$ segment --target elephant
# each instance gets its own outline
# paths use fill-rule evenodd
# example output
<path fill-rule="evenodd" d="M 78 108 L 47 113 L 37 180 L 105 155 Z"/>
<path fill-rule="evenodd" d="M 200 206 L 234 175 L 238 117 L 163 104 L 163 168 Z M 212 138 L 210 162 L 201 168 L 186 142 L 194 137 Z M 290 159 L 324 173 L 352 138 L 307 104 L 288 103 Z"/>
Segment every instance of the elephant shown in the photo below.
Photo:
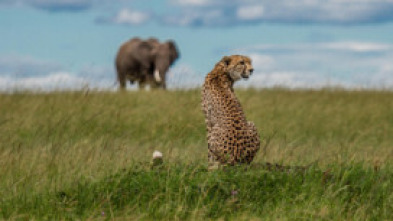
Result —
<path fill-rule="evenodd" d="M 115 62 L 117 73 L 117 78 L 121 90 L 126 89 L 126 81 L 129 80 L 131 84 L 138 82 L 139 89 L 143 89 L 147 83 L 152 88 L 159 88 L 166 89 L 166 74 L 170 66 L 178 59 L 180 55 L 175 43 L 171 40 L 161 43 L 155 38 L 150 38 L 146 40 L 143 40 L 139 38 L 132 38 L 121 45 L 118 51 Z"/>

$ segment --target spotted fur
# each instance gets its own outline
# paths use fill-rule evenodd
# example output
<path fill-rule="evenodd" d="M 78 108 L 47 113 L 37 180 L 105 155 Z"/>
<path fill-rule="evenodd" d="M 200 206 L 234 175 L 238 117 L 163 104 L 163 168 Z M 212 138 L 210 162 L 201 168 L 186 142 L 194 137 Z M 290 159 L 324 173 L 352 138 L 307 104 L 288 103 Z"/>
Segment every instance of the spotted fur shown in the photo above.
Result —
<path fill-rule="evenodd" d="M 239 163 L 251 163 L 260 146 L 260 140 L 258 132 L 253 122 L 247 121 L 241 105 L 234 92 L 233 87 L 234 82 L 243 78 L 247 78 L 252 74 L 253 70 L 250 58 L 240 55 L 224 56 L 215 66 L 211 72 L 207 74 L 202 90 L 202 107 L 205 117 L 205 121 L 207 128 L 208 156 L 209 164 L 219 163 L 233 165 Z"/>

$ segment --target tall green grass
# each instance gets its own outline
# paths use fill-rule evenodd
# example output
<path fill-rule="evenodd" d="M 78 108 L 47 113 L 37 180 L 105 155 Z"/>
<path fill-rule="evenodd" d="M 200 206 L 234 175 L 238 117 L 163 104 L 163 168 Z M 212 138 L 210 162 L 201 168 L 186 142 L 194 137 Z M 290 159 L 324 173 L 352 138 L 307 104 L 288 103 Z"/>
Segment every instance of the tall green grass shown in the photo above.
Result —
<path fill-rule="evenodd" d="M 196 219 L 217 218 L 243 220 L 257 219 L 276 220 L 320 219 L 325 220 L 389 220 L 393 218 L 393 170 L 391 162 L 393 155 L 393 91 L 343 91 L 339 90 L 295 91 L 282 89 L 260 90 L 250 90 L 236 91 L 249 121 L 254 121 L 263 139 L 262 147 L 254 161 L 254 166 L 267 162 L 293 166 L 312 165 L 305 170 L 272 171 L 258 167 L 246 168 L 242 167 L 206 172 L 207 149 L 204 119 L 200 106 L 200 91 L 160 91 L 119 93 L 103 92 L 57 92 L 38 94 L 24 92 L 0 95 L 0 219 L 43 220 L 106 219 L 110 218 L 155 220 L 160 219 Z M 154 150 L 163 151 L 165 163 L 162 168 L 151 169 L 148 163 Z"/>

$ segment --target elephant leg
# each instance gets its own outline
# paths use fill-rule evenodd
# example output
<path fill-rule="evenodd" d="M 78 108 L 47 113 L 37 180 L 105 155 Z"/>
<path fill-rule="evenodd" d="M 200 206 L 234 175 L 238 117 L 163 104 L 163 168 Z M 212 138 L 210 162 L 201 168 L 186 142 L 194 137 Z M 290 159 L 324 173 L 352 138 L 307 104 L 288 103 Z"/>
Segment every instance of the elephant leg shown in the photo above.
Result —
<path fill-rule="evenodd" d="M 118 76 L 118 80 L 120 88 L 118 89 L 122 90 L 125 90 L 126 86 L 126 79 L 125 75 L 123 75 L 119 74 Z"/>
<path fill-rule="evenodd" d="M 152 74 L 148 74 L 146 75 L 146 79 L 147 85 L 148 83 L 151 89 L 157 89 L 159 86 L 154 79 L 154 78 Z"/>
<path fill-rule="evenodd" d="M 146 85 L 146 83 L 144 82 L 139 82 L 138 86 L 139 90 L 144 90 Z"/>
<path fill-rule="evenodd" d="M 159 86 L 156 82 L 152 81 L 150 81 L 149 84 L 151 89 L 158 89 L 159 87 Z"/>
<path fill-rule="evenodd" d="M 144 90 L 146 86 L 146 82 L 144 81 L 139 81 L 138 86 L 139 90 Z"/>
<path fill-rule="evenodd" d="M 146 79 L 142 77 L 140 80 L 139 78 L 138 85 L 139 90 L 144 90 L 146 85 Z"/>

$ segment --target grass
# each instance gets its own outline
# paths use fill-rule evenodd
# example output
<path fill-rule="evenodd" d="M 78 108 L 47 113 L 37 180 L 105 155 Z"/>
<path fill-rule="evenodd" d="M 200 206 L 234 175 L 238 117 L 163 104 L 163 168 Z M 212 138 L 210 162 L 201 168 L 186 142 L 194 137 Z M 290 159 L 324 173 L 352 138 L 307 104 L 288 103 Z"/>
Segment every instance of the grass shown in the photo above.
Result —
<path fill-rule="evenodd" d="M 393 148 L 393 92 L 385 91 L 299 90 L 272 89 L 256 90 L 237 90 L 248 120 L 255 122 L 264 142 L 251 168 L 238 167 L 206 172 L 207 147 L 204 120 L 200 106 L 200 91 L 161 91 L 120 93 L 102 92 L 54 92 L 41 94 L 24 92 L 0 95 L 0 219 L 15 220 L 104 220 L 108 219 L 127 220 L 133 219 L 152 220 L 186 220 L 217 219 L 250 220 L 254 219 L 275 220 L 391 220 L 393 216 Z M 291 170 L 287 171 L 269 170 L 257 166 L 267 162 L 295 166 L 311 165 L 304 171 Z M 154 149 L 163 152 L 165 162 L 162 168 L 150 169 L 149 162 Z"/>

